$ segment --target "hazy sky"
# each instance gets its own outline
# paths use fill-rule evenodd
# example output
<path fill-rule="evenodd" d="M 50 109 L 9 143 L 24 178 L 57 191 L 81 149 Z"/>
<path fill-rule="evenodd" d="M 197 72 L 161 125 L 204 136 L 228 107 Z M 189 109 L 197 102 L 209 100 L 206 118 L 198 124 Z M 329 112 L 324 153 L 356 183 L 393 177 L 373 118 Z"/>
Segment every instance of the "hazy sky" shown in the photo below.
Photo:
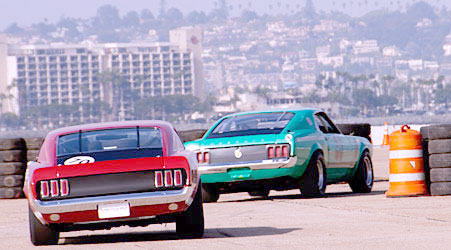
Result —
<path fill-rule="evenodd" d="M 86 18 L 94 16 L 98 7 L 107 4 L 111 4 L 117 7 L 122 15 L 129 11 L 135 10 L 139 12 L 145 8 L 149 8 L 156 17 L 160 4 L 160 0 L 0 0 L 0 31 L 16 21 L 20 26 L 25 26 L 46 20 L 52 23 L 57 21 L 62 17 L 69 17 Z M 337 10 L 342 11 L 353 16 L 359 16 L 373 10 L 382 8 L 395 9 L 400 7 L 405 9 L 406 5 L 414 3 L 420 0 L 313 0 L 314 5 L 316 10 L 328 12 L 332 10 Z M 297 10 L 298 5 L 302 8 L 305 4 L 305 0 L 227 0 L 227 5 L 232 6 L 231 10 L 232 14 L 236 15 L 245 9 L 254 10 L 260 14 L 267 13 L 277 13 Z M 215 0 L 166 0 L 167 8 L 176 7 L 185 13 L 195 10 L 208 12 L 215 7 Z M 451 9 L 451 0 L 424 0 L 438 9 L 445 5 L 449 9 Z"/>

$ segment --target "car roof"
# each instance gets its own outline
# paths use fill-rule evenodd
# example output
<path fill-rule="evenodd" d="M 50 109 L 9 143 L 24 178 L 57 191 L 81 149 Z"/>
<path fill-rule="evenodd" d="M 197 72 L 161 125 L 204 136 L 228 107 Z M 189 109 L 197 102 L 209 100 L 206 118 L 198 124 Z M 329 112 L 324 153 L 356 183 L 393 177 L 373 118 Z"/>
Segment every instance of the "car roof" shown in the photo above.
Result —
<path fill-rule="evenodd" d="M 79 125 L 65 127 L 53 130 L 48 133 L 47 137 L 58 136 L 64 134 L 74 133 L 80 131 L 96 130 L 103 129 L 110 129 L 124 127 L 146 126 L 153 127 L 159 127 L 167 131 L 173 130 L 173 126 L 168 122 L 163 121 L 159 120 L 135 120 L 131 121 L 117 121 L 111 122 L 95 123 Z"/>
<path fill-rule="evenodd" d="M 270 110 L 272 109 L 267 110 L 253 111 L 242 112 L 230 114 L 223 117 L 223 118 L 234 117 L 232 116 L 251 114 L 265 113 L 284 112 L 303 113 L 309 113 L 321 111 L 323 110 L 318 108 L 314 108 L 302 107 L 304 108 L 300 108 L 280 109 L 276 109 Z"/>

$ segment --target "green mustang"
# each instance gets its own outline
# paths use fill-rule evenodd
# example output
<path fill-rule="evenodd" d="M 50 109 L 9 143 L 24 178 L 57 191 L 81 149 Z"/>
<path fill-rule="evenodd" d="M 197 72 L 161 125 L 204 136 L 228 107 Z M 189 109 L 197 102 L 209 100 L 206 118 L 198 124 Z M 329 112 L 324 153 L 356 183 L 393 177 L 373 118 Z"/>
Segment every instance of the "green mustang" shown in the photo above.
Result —
<path fill-rule="evenodd" d="M 366 138 L 354 136 L 344 135 L 339 130 L 324 112 L 318 109 L 299 109 L 291 110 L 266 111 L 239 113 L 226 116 L 217 121 L 206 133 L 201 139 L 184 143 L 187 149 L 196 152 L 199 163 L 203 192 L 203 200 L 207 202 L 213 202 L 217 201 L 221 193 L 248 192 L 252 196 L 259 196 L 268 197 L 270 190 L 283 190 L 299 188 L 304 196 L 311 197 L 320 197 L 325 195 L 326 184 L 330 184 L 344 181 L 348 182 L 353 192 L 363 193 L 371 191 L 373 183 L 373 171 L 371 159 L 372 151 L 372 145 Z"/>

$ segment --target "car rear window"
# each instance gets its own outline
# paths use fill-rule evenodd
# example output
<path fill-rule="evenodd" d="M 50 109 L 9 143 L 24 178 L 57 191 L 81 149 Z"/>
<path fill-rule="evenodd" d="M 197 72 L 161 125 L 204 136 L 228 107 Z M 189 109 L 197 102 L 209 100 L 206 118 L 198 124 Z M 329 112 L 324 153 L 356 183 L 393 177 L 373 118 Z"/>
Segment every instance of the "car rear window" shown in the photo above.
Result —
<path fill-rule="evenodd" d="M 81 131 L 77 133 L 63 135 L 58 138 L 57 156 L 68 155 L 91 152 L 104 152 L 134 149 L 144 149 L 148 148 L 153 149 L 158 149 L 162 150 L 162 138 L 160 129 L 152 127 L 134 127 L 132 128 L 123 128 L 99 130 L 87 131 Z"/>
<path fill-rule="evenodd" d="M 225 119 L 220 122 L 208 136 L 207 138 L 229 137 L 236 136 L 252 135 L 261 134 L 278 134 L 285 128 L 288 123 L 293 117 L 295 113 L 285 112 L 275 112 L 271 113 L 263 113 L 243 115 L 233 116 Z"/>

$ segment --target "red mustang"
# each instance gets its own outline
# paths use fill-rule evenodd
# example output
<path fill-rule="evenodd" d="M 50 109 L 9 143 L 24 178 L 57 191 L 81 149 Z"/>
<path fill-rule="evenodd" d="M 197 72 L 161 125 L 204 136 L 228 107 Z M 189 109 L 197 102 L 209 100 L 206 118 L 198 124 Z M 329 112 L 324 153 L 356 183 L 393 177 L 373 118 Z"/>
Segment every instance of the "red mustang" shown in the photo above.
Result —
<path fill-rule="evenodd" d="M 204 227 L 203 211 L 201 199 L 200 179 L 197 170 L 197 160 L 193 152 L 186 150 L 172 125 L 162 121 L 127 121 L 74 126 L 54 130 L 47 135 L 42 145 L 36 162 L 30 162 L 26 174 L 24 190 L 29 203 L 29 220 L 31 240 L 34 245 L 57 244 L 60 232 L 80 230 L 108 229 L 112 227 L 125 225 L 134 226 L 145 226 L 156 223 L 176 222 L 176 232 L 180 237 L 191 238 L 199 238 L 203 235 Z"/>

